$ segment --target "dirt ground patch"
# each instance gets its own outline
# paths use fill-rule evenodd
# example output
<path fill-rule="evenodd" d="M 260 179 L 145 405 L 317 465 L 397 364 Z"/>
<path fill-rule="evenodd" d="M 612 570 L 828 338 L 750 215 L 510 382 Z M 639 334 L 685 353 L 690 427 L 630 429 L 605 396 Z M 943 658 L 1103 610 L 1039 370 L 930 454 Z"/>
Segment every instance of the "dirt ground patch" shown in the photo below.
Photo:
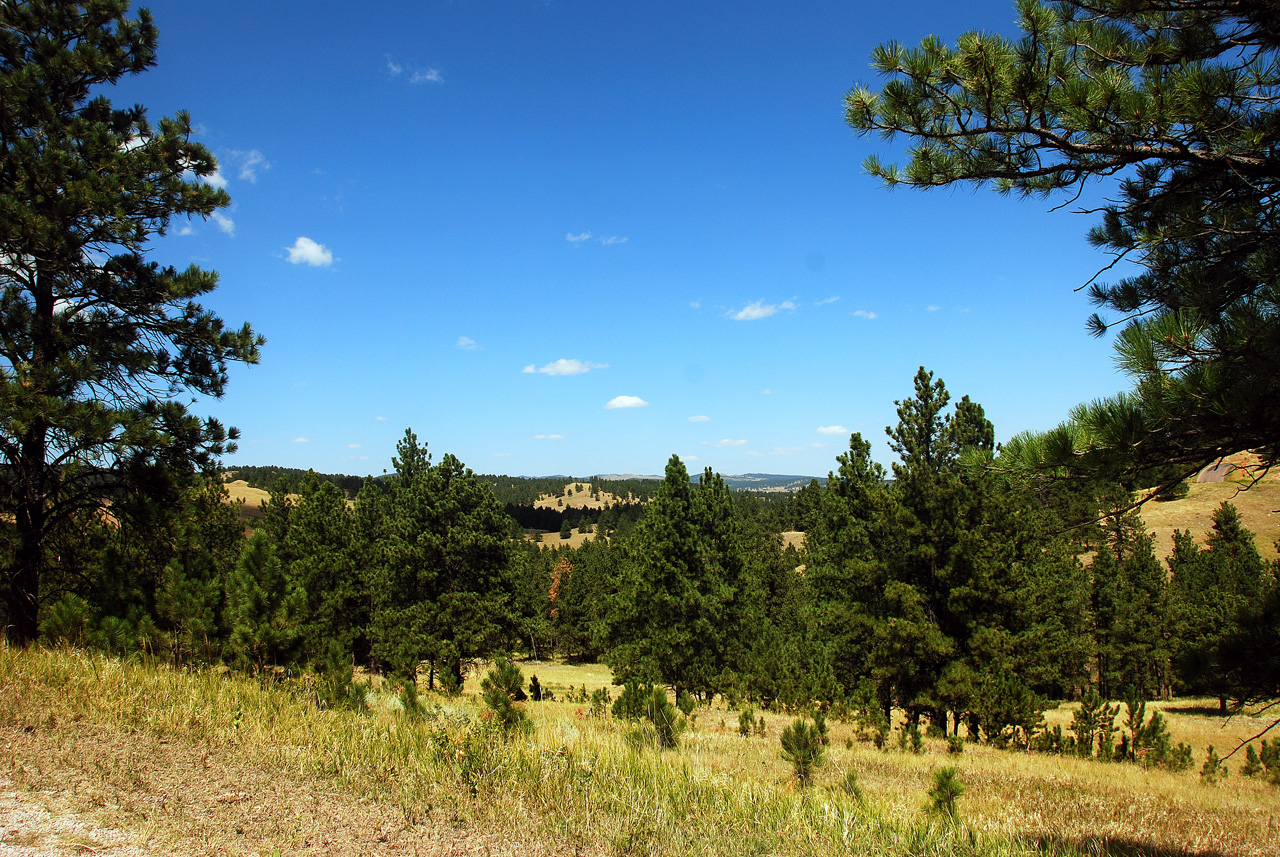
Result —
<path fill-rule="evenodd" d="M 456 824 L 445 818 L 410 819 L 399 809 L 353 798 L 334 785 L 290 771 L 249 766 L 232 751 L 108 727 L 63 723 L 55 729 L 4 725 L 0 734 L 0 857 L 106 854 L 116 857 L 160 853 L 179 855 L 441 855 L 546 853 L 536 842 L 518 842 Z"/>

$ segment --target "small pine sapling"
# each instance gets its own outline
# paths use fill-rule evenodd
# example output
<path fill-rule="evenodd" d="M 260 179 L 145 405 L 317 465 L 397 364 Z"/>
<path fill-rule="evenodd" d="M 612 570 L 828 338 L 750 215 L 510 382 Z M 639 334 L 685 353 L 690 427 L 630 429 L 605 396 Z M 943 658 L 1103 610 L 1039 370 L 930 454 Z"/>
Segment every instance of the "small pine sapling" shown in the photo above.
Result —
<path fill-rule="evenodd" d="M 1200 778 L 1202 783 L 1208 785 L 1214 785 L 1226 778 L 1229 774 L 1229 769 L 1219 758 L 1213 745 L 1209 745 L 1207 752 L 1207 757 L 1201 769 Z"/>
<path fill-rule="evenodd" d="M 695 698 L 685 691 L 681 690 L 677 695 L 676 706 L 686 717 L 689 717 L 697 706 L 697 702 Z"/>
<path fill-rule="evenodd" d="M 740 714 L 738 720 L 738 730 L 741 737 L 750 737 L 753 731 L 755 714 L 752 708 L 746 708 Z"/>
<path fill-rule="evenodd" d="M 1260 760 L 1264 770 L 1264 776 L 1271 784 L 1280 785 L 1280 739 L 1274 739 L 1269 742 L 1264 739 L 1261 744 Z"/>
<path fill-rule="evenodd" d="M 762 713 L 756 723 L 756 733 L 758 737 L 765 737 L 767 730 L 767 723 Z"/>
<path fill-rule="evenodd" d="M 633 681 L 629 681 L 624 685 L 621 693 L 612 705 L 613 717 L 636 721 L 644 717 L 646 700 L 653 694 L 652 686 Z"/>
<path fill-rule="evenodd" d="M 957 770 L 953 767 L 942 767 L 934 770 L 934 780 L 932 788 L 927 792 L 931 802 L 926 806 L 927 810 L 953 821 L 957 819 L 958 813 L 956 800 L 965 793 L 965 786 L 957 779 Z"/>
<path fill-rule="evenodd" d="M 523 708 L 517 705 L 517 701 L 526 698 L 523 689 L 523 676 L 518 667 L 506 659 L 498 658 L 482 682 L 483 700 L 492 713 L 493 721 L 504 736 L 529 729 L 532 725 Z"/>
<path fill-rule="evenodd" d="M 825 752 L 821 733 L 817 726 L 802 719 L 797 719 L 784 729 L 781 736 L 782 758 L 792 764 L 798 784 L 803 789 L 810 784 L 814 771 L 823 764 Z"/>
<path fill-rule="evenodd" d="M 849 770 L 843 778 L 840 787 L 848 796 L 859 803 L 864 802 L 864 792 L 858 781 L 857 773 L 853 770 Z"/>
<path fill-rule="evenodd" d="M 954 755 L 959 755 L 963 753 L 964 747 L 964 739 L 958 735 L 952 735 L 947 738 L 947 743 L 948 753 Z"/>
<path fill-rule="evenodd" d="M 590 714 L 594 717 L 604 717 L 607 712 L 611 701 L 610 692 L 606 687 L 601 687 L 592 692 L 590 696 Z"/>
<path fill-rule="evenodd" d="M 653 724 L 661 749 L 675 749 L 678 745 L 680 735 L 686 727 L 686 722 L 677 709 L 668 699 L 665 689 L 661 687 L 654 687 L 645 705 L 645 717 Z"/>
<path fill-rule="evenodd" d="M 531 676 L 529 684 L 528 698 L 537 703 L 543 701 L 543 690 L 536 674 Z"/>
<path fill-rule="evenodd" d="M 1263 772 L 1263 768 L 1260 757 L 1252 744 L 1246 746 L 1246 757 L 1245 762 L 1240 771 L 1241 775 L 1247 777 L 1256 777 Z"/>
<path fill-rule="evenodd" d="M 825 708 L 819 706 L 814 709 L 813 716 L 814 724 L 819 732 L 823 746 L 829 745 L 830 740 L 827 722 L 827 712 Z"/>

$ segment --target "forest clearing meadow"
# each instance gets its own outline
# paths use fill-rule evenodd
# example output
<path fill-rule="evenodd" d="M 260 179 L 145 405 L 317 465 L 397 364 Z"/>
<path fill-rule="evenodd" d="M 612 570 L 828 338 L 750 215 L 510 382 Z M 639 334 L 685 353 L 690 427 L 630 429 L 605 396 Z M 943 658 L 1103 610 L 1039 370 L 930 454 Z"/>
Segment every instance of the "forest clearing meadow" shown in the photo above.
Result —
<path fill-rule="evenodd" d="M 533 728 L 503 741 L 476 700 L 478 669 L 456 698 L 423 694 L 420 715 L 408 715 L 394 693 L 371 690 L 366 712 L 322 708 L 306 680 L 272 681 L 214 669 L 177 670 L 67 649 L 0 649 L 0 772 L 9 800 L 86 822 L 61 833 L 49 825 L 6 831 L 0 852 L 7 855 L 94 853 L 255 854 L 586 853 L 597 854 L 961 854 L 1218 855 L 1273 855 L 1280 830 L 1280 788 L 1238 774 L 1244 751 L 1227 762 L 1234 772 L 1218 784 L 1204 784 L 1197 772 L 1210 744 L 1224 754 L 1271 722 L 1264 716 L 1217 717 L 1214 701 L 1185 699 L 1159 704 L 1175 739 L 1192 745 L 1196 764 L 1184 773 L 969 744 L 953 756 L 942 739 L 926 739 L 921 754 L 855 740 L 854 726 L 831 718 L 828 756 L 809 789 L 799 789 L 777 740 L 790 715 L 764 712 L 764 735 L 739 736 L 736 710 L 700 707 L 676 750 L 658 750 L 647 727 L 590 714 L 590 705 L 565 701 L 574 687 L 590 692 L 612 681 L 605 666 L 523 663 L 524 679 L 536 675 L 558 701 L 523 703 Z M 926 810 L 933 771 L 953 765 L 964 788 L 954 822 Z M 1070 724 L 1070 705 L 1047 711 L 1048 724 Z"/>

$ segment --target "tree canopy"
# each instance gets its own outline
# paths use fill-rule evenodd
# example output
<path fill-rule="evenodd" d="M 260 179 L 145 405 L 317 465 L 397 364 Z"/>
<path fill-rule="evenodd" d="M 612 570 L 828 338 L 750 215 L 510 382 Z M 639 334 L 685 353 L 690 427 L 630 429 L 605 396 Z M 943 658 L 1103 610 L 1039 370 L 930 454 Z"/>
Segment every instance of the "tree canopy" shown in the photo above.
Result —
<path fill-rule="evenodd" d="M 1071 474 L 1147 471 L 1172 463 L 1183 476 L 1215 458 L 1244 449 L 1259 449 L 1268 464 L 1280 453 L 1280 333 L 1276 288 L 1280 273 L 1277 236 L 1277 192 L 1280 188 L 1280 10 L 1266 0 L 1020 0 L 1020 40 L 970 31 L 952 48 L 932 36 L 913 49 L 891 41 L 875 50 L 873 66 L 891 79 L 878 91 L 857 86 L 846 97 L 846 119 L 857 132 L 910 136 L 907 162 L 901 167 L 868 157 L 866 168 L 889 184 L 923 188 L 972 183 L 1027 197 L 1076 192 L 1089 180 L 1115 178 L 1119 185 L 1088 239 L 1115 258 L 1136 264 L 1137 272 L 1113 282 L 1091 282 L 1090 299 L 1102 310 L 1088 321 L 1096 335 L 1118 326 L 1117 361 L 1136 381 L 1133 392 L 1081 406 L 1055 431 L 1012 439 L 1003 460 L 1042 471 L 1060 468 Z"/>
<path fill-rule="evenodd" d="M 246 326 L 234 331 L 196 301 L 216 288 L 217 275 L 193 266 L 181 271 L 145 260 L 148 241 L 165 232 L 174 217 L 207 217 L 230 202 L 227 193 L 197 179 L 214 174 L 216 163 L 205 147 L 191 141 L 191 121 L 185 113 L 150 124 L 142 107 L 117 109 L 95 89 L 154 66 L 157 31 L 147 10 L 129 18 L 126 0 L 0 2 L 0 460 L 0 512 L 14 520 L 16 550 L 7 576 L 10 637 L 21 643 L 36 637 L 41 574 L 49 561 L 47 545 L 53 531 L 78 510 L 98 505 L 119 486 L 162 483 L 213 463 L 235 437 L 215 420 L 194 417 L 177 397 L 185 394 L 222 395 L 229 361 L 256 362 L 262 340 Z"/>

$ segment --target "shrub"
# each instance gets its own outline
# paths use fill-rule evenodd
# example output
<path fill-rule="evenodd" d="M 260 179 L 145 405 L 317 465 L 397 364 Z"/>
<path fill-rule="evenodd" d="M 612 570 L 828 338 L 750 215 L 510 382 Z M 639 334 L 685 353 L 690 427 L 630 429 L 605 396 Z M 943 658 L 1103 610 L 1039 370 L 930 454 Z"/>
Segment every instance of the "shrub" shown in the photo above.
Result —
<path fill-rule="evenodd" d="M 798 782 L 801 788 L 807 787 L 815 770 L 823 763 L 825 752 L 821 732 L 817 726 L 802 719 L 797 719 L 784 729 L 781 736 L 782 758 L 792 764 Z"/>
<path fill-rule="evenodd" d="M 651 697 L 653 690 L 652 685 L 645 685 L 635 681 L 630 681 L 625 684 L 619 697 L 614 701 L 611 709 L 614 717 L 635 721 L 640 720 L 645 714 L 646 700 Z"/>
<path fill-rule="evenodd" d="M 606 713 L 611 701 L 610 696 L 610 692 L 606 687 L 601 687 L 592 692 L 589 699 L 591 717 L 603 717 Z"/>
<path fill-rule="evenodd" d="M 1259 756 L 1253 745 L 1249 744 L 1246 748 L 1246 759 L 1244 764 L 1241 769 L 1241 774 L 1246 777 L 1255 777 L 1263 772 L 1263 767 Z"/>
<path fill-rule="evenodd" d="M 754 728 L 755 716 L 753 709 L 747 708 L 740 713 L 738 721 L 738 728 L 739 734 L 743 737 L 750 737 Z"/>
<path fill-rule="evenodd" d="M 684 691 L 680 691 L 676 700 L 676 707 L 687 717 L 692 714 L 697 705 L 695 698 L 691 695 Z"/>
<path fill-rule="evenodd" d="M 664 749 L 675 749 L 678 745 L 679 737 L 686 727 L 686 721 L 668 699 L 665 689 L 661 687 L 654 687 L 645 705 L 645 717 L 653 724 L 660 746 Z"/>
<path fill-rule="evenodd" d="M 1202 783 L 1208 785 L 1214 785 L 1226 778 L 1229 774 L 1229 769 L 1219 758 L 1214 747 L 1210 745 L 1207 751 L 1207 757 L 1201 769 L 1200 778 Z"/>
<path fill-rule="evenodd" d="M 864 793 L 858 781 L 856 771 L 850 770 L 845 775 L 842 780 L 840 788 L 849 796 L 860 803 L 864 801 Z"/>
<path fill-rule="evenodd" d="M 523 677 L 519 668 L 508 660 L 499 658 L 495 663 L 481 683 L 483 694 L 483 701 L 492 713 L 494 723 L 504 736 L 530 728 L 531 724 L 525 711 L 516 704 L 517 700 L 526 698 L 523 692 Z"/>
<path fill-rule="evenodd" d="M 1110 706 L 1092 689 L 1081 699 L 1080 708 L 1074 713 L 1072 730 L 1075 734 L 1075 746 L 1078 755 L 1083 758 L 1093 757 L 1095 741 L 1105 727 L 1111 730 L 1108 735 L 1113 734 L 1114 730 L 1111 725 L 1119 711 L 1119 706 Z"/>
<path fill-rule="evenodd" d="M 543 701 L 543 690 L 539 681 L 536 675 L 532 675 L 530 679 L 528 696 L 532 701 L 539 702 Z"/>
<path fill-rule="evenodd" d="M 957 735 L 952 735 L 947 738 L 947 743 L 948 753 L 955 755 L 959 755 L 963 753 L 964 745 L 964 739 Z"/>
<path fill-rule="evenodd" d="M 952 820 L 956 819 L 958 810 L 956 804 L 957 799 L 964 794 L 965 788 L 956 776 L 957 772 L 954 767 L 942 767 L 935 770 L 933 786 L 928 793 L 930 800 L 927 810 Z"/>

